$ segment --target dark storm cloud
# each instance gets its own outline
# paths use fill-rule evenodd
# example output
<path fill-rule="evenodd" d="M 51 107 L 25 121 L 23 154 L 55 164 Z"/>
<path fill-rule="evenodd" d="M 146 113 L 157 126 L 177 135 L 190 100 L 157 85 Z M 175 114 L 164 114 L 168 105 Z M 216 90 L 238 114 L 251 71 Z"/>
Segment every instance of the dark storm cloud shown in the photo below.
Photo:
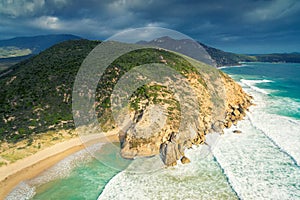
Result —
<path fill-rule="evenodd" d="M 300 33 L 300 4 L 298 0 L 246 0 L 242 1 L 234 0 L 214 0 L 204 1 L 192 0 L 188 1 L 168 0 L 169 1 L 155 0 L 146 1 L 140 0 L 88 0 L 84 1 L 76 0 L 0 0 L 0 38 L 10 37 L 22 35 L 31 35 L 51 33 L 71 33 L 80 35 L 84 37 L 104 39 L 119 31 L 126 29 L 147 26 L 160 26 L 177 30 L 205 43 L 225 49 L 238 52 L 289 51 L 300 51 L 299 47 L 300 41 L 299 37 Z"/>

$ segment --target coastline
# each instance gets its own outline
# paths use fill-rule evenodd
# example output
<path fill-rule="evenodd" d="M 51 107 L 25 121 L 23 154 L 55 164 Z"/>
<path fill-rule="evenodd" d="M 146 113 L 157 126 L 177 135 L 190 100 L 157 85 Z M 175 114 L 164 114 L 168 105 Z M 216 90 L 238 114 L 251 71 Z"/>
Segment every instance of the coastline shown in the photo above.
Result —
<path fill-rule="evenodd" d="M 119 141 L 118 133 L 116 129 L 106 134 L 106 137 L 99 137 L 99 135 L 89 135 L 83 138 L 74 138 L 51 146 L 23 159 L 17 161 L 17 162 L 4 166 L 0 167 L 0 199 L 4 199 L 19 183 L 25 180 L 31 179 L 39 175 L 39 174 L 53 166 L 60 161 L 69 156 L 79 151 L 84 149 L 86 146 L 90 146 L 97 143 L 104 142 L 102 143 L 110 142 L 114 142 Z"/>

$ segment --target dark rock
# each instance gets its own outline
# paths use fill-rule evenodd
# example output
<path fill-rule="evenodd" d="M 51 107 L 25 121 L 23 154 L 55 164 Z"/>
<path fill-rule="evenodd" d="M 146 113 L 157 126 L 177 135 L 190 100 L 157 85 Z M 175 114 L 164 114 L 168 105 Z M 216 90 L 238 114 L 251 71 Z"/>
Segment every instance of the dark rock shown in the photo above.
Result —
<path fill-rule="evenodd" d="M 182 144 L 178 144 L 178 148 L 180 155 L 184 156 L 182 155 L 184 155 L 184 145 Z"/>
<path fill-rule="evenodd" d="M 184 164 L 190 163 L 191 162 L 190 159 L 185 156 L 184 155 L 181 159 L 181 163 Z"/>
<path fill-rule="evenodd" d="M 235 130 L 234 129 L 233 133 L 239 134 L 243 132 L 239 130 Z"/>

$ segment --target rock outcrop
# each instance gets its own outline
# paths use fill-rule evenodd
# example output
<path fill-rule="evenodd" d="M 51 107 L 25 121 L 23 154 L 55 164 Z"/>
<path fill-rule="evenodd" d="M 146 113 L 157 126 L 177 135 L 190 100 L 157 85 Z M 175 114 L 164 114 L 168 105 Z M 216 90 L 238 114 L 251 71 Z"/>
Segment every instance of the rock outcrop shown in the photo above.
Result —
<path fill-rule="evenodd" d="M 224 128 L 228 128 L 234 125 L 245 116 L 247 110 L 251 103 L 251 96 L 247 95 L 238 84 L 233 81 L 233 79 L 217 69 L 199 62 L 187 57 L 176 55 L 161 49 L 153 51 L 157 56 L 157 61 L 165 60 L 164 65 L 175 69 L 179 74 L 168 77 L 161 76 L 161 80 L 154 80 L 143 86 L 134 93 L 130 98 L 129 113 L 121 117 L 115 117 L 121 121 L 127 118 L 128 123 L 122 128 L 123 132 L 120 136 L 121 146 L 121 154 L 124 158 L 133 159 L 138 157 L 159 155 L 166 166 L 176 166 L 178 159 L 187 164 L 190 160 L 184 156 L 184 150 L 193 146 L 205 143 L 207 134 L 216 132 L 221 134 Z M 154 76 L 158 76 L 154 71 Z"/>
<path fill-rule="evenodd" d="M 181 163 L 184 164 L 190 163 L 190 159 L 185 156 L 184 155 L 181 159 Z"/>

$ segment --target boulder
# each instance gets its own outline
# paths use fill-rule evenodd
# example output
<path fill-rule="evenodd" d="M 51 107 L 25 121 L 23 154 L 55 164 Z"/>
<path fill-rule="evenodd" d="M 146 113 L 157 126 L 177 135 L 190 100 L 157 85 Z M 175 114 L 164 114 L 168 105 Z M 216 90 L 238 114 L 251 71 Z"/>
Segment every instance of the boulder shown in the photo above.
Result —
<path fill-rule="evenodd" d="M 230 128 L 232 125 L 232 121 L 230 121 L 232 120 L 228 121 L 227 126 L 227 128 Z"/>
<path fill-rule="evenodd" d="M 191 162 L 190 159 L 185 156 L 184 155 L 181 159 L 181 163 L 184 164 L 190 163 Z"/>
<path fill-rule="evenodd" d="M 170 166 L 174 166 L 174 163 L 176 166 L 177 160 L 179 160 L 181 156 L 181 154 L 178 148 L 178 144 L 169 141 L 165 141 L 167 142 L 162 143 L 160 147 L 160 156 L 165 165 Z"/>
<path fill-rule="evenodd" d="M 239 116 L 240 114 L 239 110 L 237 109 L 236 108 L 233 112 L 233 113 L 235 116 Z"/>
<path fill-rule="evenodd" d="M 234 129 L 233 133 L 239 134 L 243 132 L 239 130 L 235 130 Z"/>

